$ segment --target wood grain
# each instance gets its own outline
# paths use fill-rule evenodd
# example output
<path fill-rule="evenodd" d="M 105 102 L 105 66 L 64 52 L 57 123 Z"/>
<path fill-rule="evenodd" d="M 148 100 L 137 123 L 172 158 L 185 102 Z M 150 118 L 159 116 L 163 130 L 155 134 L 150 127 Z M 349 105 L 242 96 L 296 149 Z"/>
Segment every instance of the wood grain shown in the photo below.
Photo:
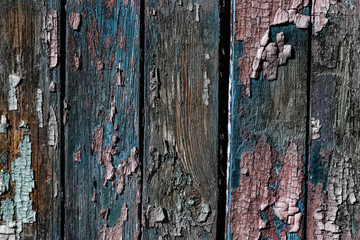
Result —
<path fill-rule="evenodd" d="M 106 0 L 102 1 L 87 0 L 89 1 L 67 1 L 66 11 L 67 15 L 66 84 L 64 104 L 65 144 L 65 238 L 70 239 L 137 239 L 140 233 L 140 221 L 138 209 L 141 198 L 141 186 L 137 152 L 139 148 L 139 70 L 140 51 L 139 46 L 140 8 L 139 1 Z"/>
<path fill-rule="evenodd" d="M 307 239 L 360 239 L 359 223 L 360 199 L 359 190 L 359 156 L 358 152 L 360 111 L 359 104 L 359 58 L 358 54 L 359 4 L 349 5 L 343 2 L 332 2 L 327 15 L 327 23 L 312 34 L 311 84 L 311 142 L 309 156 L 308 223 L 308 234 Z M 314 11 L 322 6 L 327 6 L 325 2 L 321 1 L 312 7 Z"/>
<path fill-rule="evenodd" d="M 233 27 L 231 69 L 232 104 L 231 109 L 231 150 L 229 176 L 229 195 L 227 224 L 228 228 L 227 239 L 303 239 L 305 227 L 304 223 L 305 187 L 305 147 L 307 116 L 308 31 L 297 24 L 288 17 L 284 22 L 276 20 L 293 2 L 288 2 L 278 11 L 278 2 L 257 2 L 250 4 L 243 1 L 234 1 L 233 12 Z M 252 71 L 257 70 L 249 59 L 258 59 L 260 68 L 258 79 L 246 79 Z M 294 9 L 305 17 L 308 13 L 305 3 Z M 285 53 L 285 48 L 291 49 L 291 56 L 285 64 L 281 64 Z M 265 22 L 259 25 L 251 21 L 258 18 L 259 22 Z M 264 36 L 258 36 L 258 28 Z"/>
<path fill-rule="evenodd" d="M 20 156 L 20 145 L 25 146 L 25 143 L 20 143 L 28 136 L 32 146 L 28 150 L 31 162 L 30 171 L 34 171 L 34 189 L 29 188 L 31 201 L 28 211 L 36 211 L 35 223 L 25 223 L 18 225 L 17 231 L 21 225 L 23 229 L 20 234 L 22 239 L 58 239 L 61 235 L 61 207 L 60 166 L 59 162 L 60 156 L 60 146 L 49 145 L 48 142 L 50 126 L 48 122 L 50 109 L 59 117 L 59 92 L 49 92 L 49 82 L 59 82 L 59 74 L 58 65 L 49 70 L 48 48 L 49 44 L 46 37 L 49 29 L 45 22 L 48 8 L 56 8 L 60 6 L 43 4 L 38 1 L 25 1 L 21 0 L 11 1 L 4 0 L 0 2 L 0 111 L 0 115 L 6 116 L 9 126 L 7 134 L 0 134 L 0 157 L 2 157 L 1 167 L 2 171 L 11 173 L 15 171 L 14 160 L 25 156 Z M 21 189 L 20 182 L 31 181 L 24 171 L 21 176 L 22 180 L 10 179 L 10 189 L 1 195 L 1 200 L 10 199 L 16 201 L 18 193 L 13 192 L 17 189 Z M 22 78 L 16 89 L 15 99 L 17 99 L 17 109 L 10 111 L 9 103 L 11 103 L 9 79 L 10 74 Z M 19 128 L 22 121 L 28 123 L 28 128 Z M 20 222 L 20 216 L 15 208 L 16 221 Z M 12 237 L 12 234 L 6 236 L 0 233 L 0 238 Z M 2 211 L 6 211 L 5 205 L 2 205 Z M 1 225 L 9 224 L 2 220 Z M 29 196 L 24 193 L 23 200 Z M 18 209 L 22 208 L 17 204 Z"/>
<path fill-rule="evenodd" d="M 206 239 L 215 239 L 217 228 L 216 222 L 217 216 L 217 203 L 219 194 L 218 185 L 218 89 L 219 75 L 218 71 L 219 17 L 219 9 L 217 1 L 146 1 L 145 10 L 145 129 L 143 213 L 144 217 L 143 235 L 144 239 Z"/>

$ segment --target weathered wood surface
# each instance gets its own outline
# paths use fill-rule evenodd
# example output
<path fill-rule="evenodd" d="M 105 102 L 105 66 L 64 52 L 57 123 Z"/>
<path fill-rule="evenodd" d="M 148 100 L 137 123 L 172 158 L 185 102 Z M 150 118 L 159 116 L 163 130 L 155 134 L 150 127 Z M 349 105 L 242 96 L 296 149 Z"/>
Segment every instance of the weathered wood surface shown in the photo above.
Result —
<path fill-rule="evenodd" d="M 305 170 L 307 110 L 308 33 L 309 20 L 307 3 L 300 1 L 234 1 L 233 10 L 233 25 L 231 69 L 232 90 L 231 125 L 231 150 L 229 176 L 228 228 L 227 239 L 299 239 L 304 237 Z"/>
<path fill-rule="evenodd" d="M 218 90 L 219 86 L 218 61 L 219 27 L 219 12 L 218 1 L 146 1 L 145 12 L 145 109 L 145 140 L 143 180 L 144 189 L 143 196 L 143 212 L 144 218 L 143 239 L 215 239 L 217 230 L 218 172 Z"/>
<path fill-rule="evenodd" d="M 141 177 L 137 154 L 139 147 L 139 72 L 140 50 L 139 46 L 140 8 L 139 1 L 116 0 L 112 1 L 67 1 L 66 10 L 66 39 L 67 43 L 66 52 L 66 83 L 64 104 L 65 146 L 65 239 L 137 239 L 140 233 L 140 219 L 139 212 L 141 196 Z"/>
<path fill-rule="evenodd" d="M 58 42 L 58 33 L 59 27 L 55 24 L 59 19 L 59 15 L 48 21 L 47 14 L 59 9 L 59 5 L 48 5 L 44 2 L 32 0 L 2 0 L 0 4 L 0 112 L 1 119 L 0 128 L 0 168 L 1 216 L 0 239 L 15 239 L 16 235 L 24 239 L 58 239 L 61 233 L 60 154 L 60 146 L 58 141 L 59 131 L 56 116 L 59 116 L 59 91 L 50 93 L 49 86 L 50 82 L 59 82 L 59 64 L 54 64 L 57 60 L 56 53 L 50 57 L 50 48 L 57 49 L 53 43 Z M 49 68 L 53 62 L 53 67 Z"/>
<path fill-rule="evenodd" d="M 317 20 L 314 24 L 312 39 L 311 78 L 311 143 L 309 157 L 308 218 L 308 234 L 307 239 L 360 239 L 360 201 L 359 186 L 360 181 L 359 148 L 360 115 L 359 64 L 359 3 L 355 1 L 344 2 L 340 1 L 331 1 L 327 4 L 322 0 L 317 5 L 313 6 L 313 11 L 319 11 L 321 4 L 327 13 Z"/>

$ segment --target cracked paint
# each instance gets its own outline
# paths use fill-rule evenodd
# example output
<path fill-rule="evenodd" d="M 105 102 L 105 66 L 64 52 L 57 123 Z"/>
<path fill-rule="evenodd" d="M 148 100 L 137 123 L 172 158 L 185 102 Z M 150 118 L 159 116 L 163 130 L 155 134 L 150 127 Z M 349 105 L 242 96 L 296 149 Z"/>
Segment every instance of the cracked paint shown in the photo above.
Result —
<path fill-rule="evenodd" d="M 52 69 L 56 67 L 58 63 L 58 39 L 57 41 L 58 35 L 58 18 L 57 20 L 58 15 L 57 10 L 49 10 L 49 13 L 47 17 L 46 24 L 47 35 L 48 51 L 49 64 L 49 68 Z"/>
<path fill-rule="evenodd" d="M 9 90 L 8 97 L 9 111 L 13 111 L 18 109 L 17 103 L 18 103 L 16 95 L 16 87 L 20 84 L 21 80 L 22 79 L 18 76 L 14 75 L 10 75 L 9 78 Z"/>
<path fill-rule="evenodd" d="M 34 173 L 31 167 L 31 161 L 32 145 L 30 141 L 30 137 L 28 134 L 24 134 L 24 136 L 20 144 L 19 150 L 20 156 L 14 160 L 11 164 L 11 180 L 15 183 L 14 194 L 14 198 L 16 218 L 16 222 L 17 232 L 22 232 L 22 223 L 33 223 L 35 220 L 36 212 L 32 210 L 32 206 L 33 202 L 30 198 L 30 194 L 35 187 L 34 177 Z"/>
<path fill-rule="evenodd" d="M 266 136 L 263 136 L 256 145 L 253 152 L 245 153 L 242 155 L 240 165 L 241 171 L 239 188 L 232 190 L 232 196 L 230 210 L 231 214 L 230 223 L 231 232 L 234 240 L 239 239 L 243 240 L 250 239 L 258 239 L 261 237 L 266 237 L 275 238 L 279 237 L 276 232 L 272 221 L 263 219 L 264 215 L 269 219 L 278 218 L 286 224 L 285 231 L 298 233 L 301 237 L 300 229 L 302 216 L 297 202 L 302 198 L 302 184 L 304 179 L 302 157 L 298 152 L 298 146 L 294 143 L 289 143 L 286 149 L 285 155 L 280 154 L 269 144 Z M 278 174 L 276 169 L 277 161 L 281 163 L 281 168 Z M 270 187 L 277 184 L 276 188 Z"/>
<path fill-rule="evenodd" d="M 119 164 L 116 170 L 116 175 L 119 181 L 116 188 L 117 194 L 121 194 L 124 190 L 126 181 L 129 176 L 135 172 L 138 166 L 137 157 L 138 159 L 138 151 L 136 147 L 131 148 L 131 153 L 127 160 L 122 162 L 123 163 Z"/>
<path fill-rule="evenodd" d="M 43 98 L 43 93 L 41 89 L 37 89 L 36 100 L 36 109 L 38 117 L 39 124 L 39 128 L 43 128 L 44 127 L 43 122 L 43 114 L 42 110 Z"/>
<path fill-rule="evenodd" d="M 304 15 L 299 11 L 308 5 L 308 0 L 294 0 L 285 2 L 280 0 L 272 1 L 255 1 L 247 0 L 245 1 L 236 1 L 235 6 L 235 18 L 236 22 L 235 33 L 235 40 L 244 42 L 244 56 L 239 58 L 238 66 L 240 67 L 240 80 L 244 85 L 247 96 L 251 97 L 251 78 L 256 79 L 258 76 L 258 66 L 255 71 L 251 66 L 258 65 L 258 58 L 256 58 L 258 50 L 265 46 L 264 42 L 261 40 L 268 37 L 270 26 L 273 26 L 288 23 L 296 24 L 295 25 L 300 28 L 308 28 L 310 21 L 310 16 Z"/>
<path fill-rule="evenodd" d="M 101 233 L 101 239 L 104 240 L 122 240 L 123 238 L 123 228 L 124 224 L 128 219 L 128 208 L 126 204 L 125 203 L 122 205 L 122 209 L 120 218 L 117 222 L 113 227 L 108 227 L 105 223 L 100 231 Z"/>
<path fill-rule="evenodd" d="M 10 174 L 1 170 L 0 175 L 0 195 L 1 195 L 9 190 L 9 186 Z"/>

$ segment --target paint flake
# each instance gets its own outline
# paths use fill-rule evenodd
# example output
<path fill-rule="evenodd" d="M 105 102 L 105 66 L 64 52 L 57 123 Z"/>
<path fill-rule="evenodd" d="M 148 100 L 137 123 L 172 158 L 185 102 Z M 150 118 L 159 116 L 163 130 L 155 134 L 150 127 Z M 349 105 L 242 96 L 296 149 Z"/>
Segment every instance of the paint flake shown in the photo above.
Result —
<path fill-rule="evenodd" d="M 97 153 L 97 162 L 100 166 L 102 163 L 102 156 L 103 138 L 103 129 L 100 128 L 100 125 L 99 127 L 95 127 L 95 130 L 93 134 L 93 142 L 91 147 L 92 151 Z"/>
<path fill-rule="evenodd" d="M 72 29 L 75 30 L 79 30 L 79 26 L 81 21 L 81 15 L 79 13 L 71 12 L 69 15 L 69 23 Z"/>
<path fill-rule="evenodd" d="M 9 93 L 8 97 L 9 111 L 13 111 L 18 109 L 17 103 L 18 103 L 16 95 L 16 87 L 20 84 L 21 80 L 21 78 L 17 76 L 13 75 L 10 75 L 9 78 Z"/>
<path fill-rule="evenodd" d="M 125 187 L 126 180 L 131 174 L 135 173 L 136 170 L 138 166 L 137 157 L 138 159 L 138 151 L 136 147 L 133 147 L 131 150 L 131 154 L 126 161 L 125 161 L 121 164 L 119 164 L 116 170 L 116 175 L 119 181 L 116 188 L 117 194 L 121 195 Z"/>
<path fill-rule="evenodd" d="M 312 139 L 315 140 L 320 138 L 321 137 L 320 132 L 320 130 L 322 126 L 320 124 L 320 120 L 317 119 L 317 121 L 315 118 L 311 118 L 312 130 Z"/>
<path fill-rule="evenodd" d="M 104 240 L 122 240 L 123 238 L 123 228 L 124 224 L 128 219 L 128 208 L 126 204 L 124 203 L 122 206 L 121 214 L 120 218 L 117 222 L 113 227 L 108 227 L 106 223 L 105 223 L 100 231 L 101 233 L 101 239 Z"/>
<path fill-rule="evenodd" d="M 49 10 L 49 14 L 48 14 L 46 22 L 47 36 L 47 41 L 49 46 L 48 48 L 49 68 L 52 69 L 56 67 L 58 63 L 58 39 L 57 41 L 58 29 L 57 10 Z"/>
<path fill-rule="evenodd" d="M 211 83 L 209 78 L 208 80 L 207 73 L 205 70 L 204 75 L 204 87 L 202 96 L 202 100 L 205 106 L 207 107 L 209 104 L 209 86 Z"/>
<path fill-rule="evenodd" d="M 51 92 L 55 92 L 56 90 L 56 83 L 53 81 L 52 80 L 49 84 L 49 91 Z"/>
<path fill-rule="evenodd" d="M 9 186 L 10 174 L 6 172 L 1 171 L 0 174 L 0 195 L 1 195 L 9 190 Z"/>
<path fill-rule="evenodd" d="M 149 99 L 150 104 L 153 109 L 157 109 L 157 100 L 159 97 L 159 87 L 160 83 L 158 74 L 158 68 L 155 68 L 154 70 L 150 72 L 150 76 Z"/>
<path fill-rule="evenodd" d="M 257 65 L 258 59 L 256 59 L 256 54 L 259 48 L 265 47 L 269 33 L 270 26 L 289 23 L 293 23 L 300 28 L 304 28 L 308 26 L 310 21 L 310 17 L 303 14 L 299 11 L 308 5 L 308 1 L 304 0 L 292 0 L 288 1 L 276 0 L 273 1 L 269 0 L 239 0 L 235 2 L 235 20 L 236 24 L 234 29 L 236 41 L 242 41 L 244 44 L 244 56 L 239 58 L 238 65 L 241 70 L 240 73 L 240 81 L 244 84 L 246 96 L 251 96 L 251 79 L 255 79 L 259 77 L 258 72 L 260 68 L 256 67 L 255 71 L 253 65 Z M 332 0 L 322 0 L 325 1 L 334 1 Z"/>
<path fill-rule="evenodd" d="M 39 124 L 39 128 L 43 128 L 44 127 L 43 122 L 43 114 L 42 110 L 43 98 L 43 93 L 41 89 L 37 89 L 36 102 L 36 109 L 38 117 Z"/>
<path fill-rule="evenodd" d="M 7 130 L 9 127 L 9 125 L 7 119 L 5 115 L 3 115 L 1 116 L 0 129 L 0 134 L 7 134 Z"/>
<path fill-rule="evenodd" d="M 50 118 L 49 116 L 48 127 L 48 145 L 51 146 L 55 146 L 56 149 L 58 142 L 58 126 L 55 112 L 52 106 L 50 106 L 49 112 Z"/>
<path fill-rule="evenodd" d="M 78 147 L 76 151 L 73 155 L 73 160 L 76 162 L 81 162 L 81 147 Z"/>

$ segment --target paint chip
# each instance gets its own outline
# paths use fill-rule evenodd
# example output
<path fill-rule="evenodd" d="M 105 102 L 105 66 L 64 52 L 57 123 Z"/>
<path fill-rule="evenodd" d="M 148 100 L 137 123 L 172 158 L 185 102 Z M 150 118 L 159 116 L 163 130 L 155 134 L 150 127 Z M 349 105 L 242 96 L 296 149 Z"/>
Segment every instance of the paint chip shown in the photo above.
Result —
<path fill-rule="evenodd" d="M 49 91 L 51 92 L 55 92 L 56 90 L 56 83 L 53 81 L 52 80 L 49 84 Z"/>
<path fill-rule="evenodd" d="M 69 23 L 72 29 L 75 30 L 79 30 L 79 26 L 81 21 L 81 15 L 79 13 L 71 12 L 69 15 Z"/>
<path fill-rule="evenodd" d="M 48 130 L 48 145 L 51 146 L 55 146 L 56 149 L 58 142 L 58 126 L 55 112 L 52 106 L 50 106 L 49 113 Z"/>
<path fill-rule="evenodd" d="M 204 75 L 204 87 L 202 96 L 202 100 L 205 106 L 207 107 L 209 104 L 209 86 L 211 83 L 209 78 L 208 80 L 207 73 L 205 70 Z"/>
<path fill-rule="evenodd" d="M 317 119 L 317 121 L 315 118 L 311 118 L 312 130 L 312 139 L 315 140 L 320 138 L 321 137 L 320 132 L 320 130 L 322 126 L 320 124 L 320 120 Z"/>
<path fill-rule="evenodd" d="M 41 89 L 37 89 L 36 102 L 36 109 L 38 117 L 39 124 L 39 128 L 43 128 L 44 127 L 43 122 L 43 114 L 42 110 L 43 98 L 43 93 Z"/>
<path fill-rule="evenodd" d="M 20 83 L 21 82 L 21 78 L 19 76 L 11 75 L 9 77 L 9 88 L 10 86 L 8 98 L 9 104 L 9 111 L 13 111 L 18 109 L 17 105 L 16 88 Z"/>
<path fill-rule="evenodd" d="M 7 134 L 7 130 L 9 127 L 9 125 L 7 119 L 5 115 L 3 115 L 1 116 L 0 129 L 0 134 Z"/>

